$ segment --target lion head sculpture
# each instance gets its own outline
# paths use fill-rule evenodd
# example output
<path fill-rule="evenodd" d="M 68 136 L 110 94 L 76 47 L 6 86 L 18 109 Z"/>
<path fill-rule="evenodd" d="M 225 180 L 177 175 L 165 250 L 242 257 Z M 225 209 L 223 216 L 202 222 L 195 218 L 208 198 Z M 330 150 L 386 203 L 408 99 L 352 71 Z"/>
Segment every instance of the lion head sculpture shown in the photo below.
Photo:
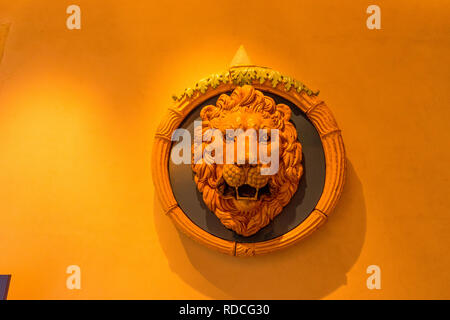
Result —
<path fill-rule="evenodd" d="M 257 155 L 257 162 L 248 161 L 252 156 L 250 148 L 245 147 L 244 163 L 237 161 L 233 163 L 216 163 L 205 161 L 193 161 L 192 166 L 198 190 L 202 193 L 204 203 L 220 220 L 224 226 L 243 236 L 251 236 L 264 227 L 282 211 L 283 207 L 287 205 L 298 188 L 298 184 L 303 172 L 302 162 L 302 148 L 297 136 L 297 132 L 294 126 L 290 121 L 291 111 L 289 107 L 283 104 L 276 104 L 272 98 L 248 85 L 236 88 L 230 95 L 222 94 L 215 105 L 204 106 L 200 114 L 202 122 L 200 134 L 203 134 L 210 129 L 219 130 L 226 136 L 227 129 L 239 129 L 246 130 L 252 128 L 260 133 L 259 129 L 278 130 L 278 138 L 276 144 L 278 151 L 278 169 L 275 173 L 268 175 L 263 175 L 261 169 L 268 164 L 262 163 Z M 275 145 L 275 141 L 271 141 L 269 136 L 257 138 L 257 148 L 261 148 L 263 143 L 271 151 L 271 144 Z M 201 138 L 194 141 L 193 152 L 194 158 L 194 148 L 206 149 L 215 140 L 205 141 Z M 223 143 L 231 143 L 225 139 Z M 232 144 L 237 142 L 231 140 Z"/>

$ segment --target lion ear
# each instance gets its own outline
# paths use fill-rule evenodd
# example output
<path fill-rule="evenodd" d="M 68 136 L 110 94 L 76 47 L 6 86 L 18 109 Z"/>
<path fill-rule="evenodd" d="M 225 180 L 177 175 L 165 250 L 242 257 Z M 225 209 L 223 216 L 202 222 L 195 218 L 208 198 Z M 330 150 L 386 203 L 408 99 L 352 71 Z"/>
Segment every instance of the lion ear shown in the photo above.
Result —
<path fill-rule="evenodd" d="M 291 109 L 286 105 L 282 104 L 278 104 L 277 106 L 277 110 L 285 121 L 289 121 L 291 116 Z"/>
<path fill-rule="evenodd" d="M 200 113 L 201 119 L 207 121 L 212 120 L 210 119 L 214 117 L 213 116 L 214 112 L 215 114 L 216 106 L 212 105 L 208 105 L 204 107 L 203 107 Z"/>

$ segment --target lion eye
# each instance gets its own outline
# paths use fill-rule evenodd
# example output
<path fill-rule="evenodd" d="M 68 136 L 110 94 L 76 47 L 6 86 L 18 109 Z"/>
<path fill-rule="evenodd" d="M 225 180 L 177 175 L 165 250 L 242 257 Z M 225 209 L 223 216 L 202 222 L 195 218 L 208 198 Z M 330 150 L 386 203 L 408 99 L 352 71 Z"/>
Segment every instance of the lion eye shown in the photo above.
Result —
<path fill-rule="evenodd" d="M 270 136 L 268 134 L 264 134 L 262 135 L 261 135 L 259 140 L 260 140 L 261 143 L 265 143 L 270 141 Z"/>
<path fill-rule="evenodd" d="M 235 140 L 235 136 L 233 132 L 230 132 L 226 133 L 226 139 L 227 141 L 231 141 Z"/>

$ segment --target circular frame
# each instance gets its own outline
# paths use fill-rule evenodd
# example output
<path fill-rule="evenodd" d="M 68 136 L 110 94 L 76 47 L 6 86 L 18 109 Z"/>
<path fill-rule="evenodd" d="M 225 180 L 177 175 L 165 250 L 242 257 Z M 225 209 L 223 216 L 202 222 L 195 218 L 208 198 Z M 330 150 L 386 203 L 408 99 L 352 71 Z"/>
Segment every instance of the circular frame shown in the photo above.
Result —
<path fill-rule="evenodd" d="M 164 211 L 184 233 L 195 240 L 218 251 L 235 256 L 249 256 L 267 253 L 287 247 L 306 237 L 324 223 L 333 210 L 342 192 L 345 180 L 346 165 L 344 145 L 340 130 L 330 110 L 323 101 L 318 99 L 317 95 L 301 83 L 295 80 L 269 68 L 254 66 L 238 66 L 221 73 L 212 75 L 199 81 L 194 88 L 187 88 L 182 94 L 173 97 L 175 101 L 174 106 L 170 108 L 157 129 L 155 136 L 152 154 L 152 173 L 155 190 Z M 302 111 L 313 124 L 320 136 L 324 151 L 326 172 L 323 192 L 316 206 L 307 218 L 292 230 L 276 238 L 266 241 L 251 243 L 243 243 L 221 239 L 200 228 L 189 219 L 179 206 L 173 194 L 169 178 L 168 167 L 172 143 L 171 138 L 173 132 L 197 105 L 216 95 L 230 91 L 245 84 L 250 84 L 256 89 L 278 95 L 290 101 Z"/>

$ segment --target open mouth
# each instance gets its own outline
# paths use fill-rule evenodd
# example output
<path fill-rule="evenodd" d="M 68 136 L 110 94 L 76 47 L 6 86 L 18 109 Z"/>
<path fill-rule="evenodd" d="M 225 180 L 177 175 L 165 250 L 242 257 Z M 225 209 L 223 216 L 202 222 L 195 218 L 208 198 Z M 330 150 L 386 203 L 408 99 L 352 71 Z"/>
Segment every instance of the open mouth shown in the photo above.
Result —
<path fill-rule="evenodd" d="M 219 190 L 225 198 L 234 198 L 237 200 L 258 200 L 262 196 L 266 194 L 270 194 L 270 189 L 268 183 L 263 187 L 258 189 L 251 186 L 247 184 L 244 184 L 238 187 L 229 186 L 223 179 L 223 183 L 219 186 Z"/>
<path fill-rule="evenodd" d="M 258 195 L 258 190 L 255 188 L 247 184 L 245 184 L 235 188 L 236 190 L 236 195 L 237 199 L 252 199 L 256 200 Z"/>

